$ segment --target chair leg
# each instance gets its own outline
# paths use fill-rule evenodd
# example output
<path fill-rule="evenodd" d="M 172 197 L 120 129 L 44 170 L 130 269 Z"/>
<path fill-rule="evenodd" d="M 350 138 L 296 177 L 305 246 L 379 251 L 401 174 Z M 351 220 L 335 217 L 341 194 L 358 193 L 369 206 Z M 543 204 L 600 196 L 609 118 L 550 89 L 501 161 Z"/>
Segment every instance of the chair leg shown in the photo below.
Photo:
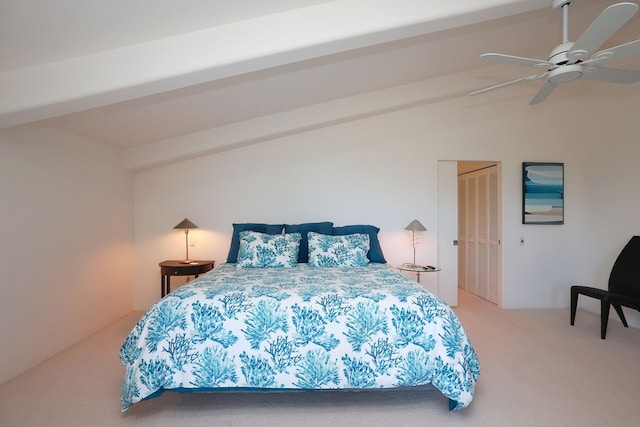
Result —
<path fill-rule="evenodd" d="M 617 304 L 612 304 L 618 315 L 621 320 L 622 324 L 626 327 L 628 327 L 628 325 L 624 314 L 622 310 L 621 305 Z"/>
<path fill-rule="evenodd" d="M 578 294 L 577 290 L 572 287 L 571 290 L 571 307 L 570 311 L 571 315 L 570 321 L 570 325 L 574 325 L 577 307 L 579 292 Z"/>
<path fill-rule="evenodd" d="M 606 335 L 607 328 L 610 308 L 610 304 L 609 299 L 606 297 L 601 300 L 601 339 L 605 339 Z"/>

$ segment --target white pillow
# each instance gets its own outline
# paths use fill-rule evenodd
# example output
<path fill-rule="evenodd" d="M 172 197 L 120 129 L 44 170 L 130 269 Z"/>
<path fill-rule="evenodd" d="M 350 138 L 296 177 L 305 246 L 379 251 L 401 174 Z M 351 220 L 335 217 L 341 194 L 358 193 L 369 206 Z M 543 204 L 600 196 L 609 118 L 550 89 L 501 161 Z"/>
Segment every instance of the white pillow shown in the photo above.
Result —
<path fill-rule="evenodd" d="M 239 247 L 237 265 L 240 268 L 288 267 L 295 267 L 297 263 L 301 233 L 293 233 L 272 235 L 251 231 L 244 231 L 239 233 L 240 242 Z"/>
<path fill-rule="evenodd" d="M 370 247 L 370 239 L 368 234 L 352 234 L 340 236 L 326 235 L 313 232 L 308 232 L 308 238 L 309 258 L 308 265 L 316 267 L 351 266 L 367 266 L 370 260 L 366 257 Z"/>

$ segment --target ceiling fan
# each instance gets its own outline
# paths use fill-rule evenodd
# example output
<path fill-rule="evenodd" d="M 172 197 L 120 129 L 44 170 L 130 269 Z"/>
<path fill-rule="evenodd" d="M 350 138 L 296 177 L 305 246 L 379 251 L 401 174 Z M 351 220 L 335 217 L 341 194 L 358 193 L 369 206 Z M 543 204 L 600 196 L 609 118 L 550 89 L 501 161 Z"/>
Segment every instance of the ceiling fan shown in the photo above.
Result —
<path fill-rule="evenodd" d="M 481 59 L 541 69 L 542 72 L 474 91 L 469 95 L 474 95 L 523 82 L 546 78 L 546 82 L 532 99 L 528 105 L 537 104 L 545 100 L 557 85 L 581 78 L 621 84 L 630 84 L 640 81 L 640 70 L 628 70 L 619 68 L 605 67 L 603 65 L 612 61 L 640 54 L 640 39 L 600 51 L 595 51 L 634 16 L 639 8 L 635 3 L 625 2 L 615 4 L 606 8 L 574 43 L 568 40 L 568 7 L 571 0 L 552 0 L 552 10 L 563 8 L 563 42 L 552 50 L 547 60 L 543 60 L 495 53 L 487 53 L 480 56 Z"/>

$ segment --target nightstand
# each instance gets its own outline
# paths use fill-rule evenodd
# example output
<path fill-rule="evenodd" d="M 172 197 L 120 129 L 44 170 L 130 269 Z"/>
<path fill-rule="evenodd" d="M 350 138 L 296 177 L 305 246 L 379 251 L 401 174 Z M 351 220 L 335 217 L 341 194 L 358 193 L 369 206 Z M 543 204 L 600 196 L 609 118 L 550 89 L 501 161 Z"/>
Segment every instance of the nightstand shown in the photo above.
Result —
<path fill-rule="evenodd" d="M 161 270 L 161 297 L 163 297 L 170 292 L 170 276 L 195 276 L 196 278 L 201 274 L 209 271 L 215 267 L 215 261 L 210 260 L 185 262 L 176 260 L 167 260 L 159 263 Z"/>
<path fill-rule="evenodd" d="M 412 272 L 416 273 L 417 279 L 417 283 L 420 283 L 420 274 L 424 272 L 437 272 L 441 270 L 439 267 L 430 267 L 422 266 L 411 264 L 404 264 L 397 267 L 399 270 L 404 271 Z"/>

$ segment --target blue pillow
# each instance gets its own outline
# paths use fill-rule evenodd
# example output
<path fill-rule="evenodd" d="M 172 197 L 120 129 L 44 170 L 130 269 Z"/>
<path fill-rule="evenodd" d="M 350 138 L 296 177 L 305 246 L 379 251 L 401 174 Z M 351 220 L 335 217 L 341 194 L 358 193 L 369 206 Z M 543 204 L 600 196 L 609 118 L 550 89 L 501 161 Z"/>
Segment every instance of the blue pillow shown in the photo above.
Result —
<path fill-rule="evenodd" d="M 378 237 L 379 228 L 371 225 L 346 225 L 348 226 L 337 227 L 333 227 L 333 235 L 338 236 L 353 234 L 368 234 L 370 239 L 370 248 L 367 255 L 371 263 L 386 263 Z"/>
<path fill-rule="evenodd" d="M 253 231 L 272 235 L 281 234 L 284 226 L 284 224 L 275 224 L 253 223 L 233 223 L 233 233 L 229 252 L 227 258 L 227 263 L 236 263 L 240 244 L 240 240 L 239 233 L 243 231 Z"/>
<path fill-rule="evenodd" d="M 308 232 L 315 232 L 321 234 L 331 235 L 333 228 L 333 222 L 319 222 L 317 223 L 287 224 L 283 225 L 286 233 L 300 233 L 302 237 L 298 255 L 298 263 L 308 263 Z"/>

